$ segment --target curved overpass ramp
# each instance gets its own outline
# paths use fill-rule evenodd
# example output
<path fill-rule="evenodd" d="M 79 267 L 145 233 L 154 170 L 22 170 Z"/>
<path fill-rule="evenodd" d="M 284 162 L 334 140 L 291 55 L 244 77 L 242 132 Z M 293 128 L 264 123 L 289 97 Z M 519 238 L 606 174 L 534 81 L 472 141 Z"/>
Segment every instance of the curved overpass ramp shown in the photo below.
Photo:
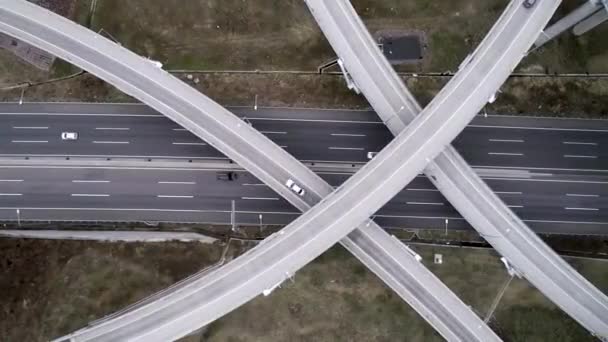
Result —
<path fill-rule="evenodd" d="M 468 222 L 494 246 L 497 251 L 507 258 L 514 267 L 551 300 L 591 332 L 600 336 L 608 333 L 608 299 L 561 258 L 519 219 L 490 189 L 453 147 L 448 146 L 435 160 L 428 164 L 425 173 L 433 183 Z M 348 0 L 323 1 L 317 0 L 306 0 L 312 13 L 358 87 L 394 135 L 402 132 L 422 109 L 386 60 Z M 480 57 L 479 50 L 466 58 L 471 63 Z M 520 10 L 526 11 L 517 0 L 510 5 L 518 6 Z M 531 33 L 526 39 L 532 43 L 536 37 Z M 555 9 L 560 1 L 553 1 L 551 5 Z"/>

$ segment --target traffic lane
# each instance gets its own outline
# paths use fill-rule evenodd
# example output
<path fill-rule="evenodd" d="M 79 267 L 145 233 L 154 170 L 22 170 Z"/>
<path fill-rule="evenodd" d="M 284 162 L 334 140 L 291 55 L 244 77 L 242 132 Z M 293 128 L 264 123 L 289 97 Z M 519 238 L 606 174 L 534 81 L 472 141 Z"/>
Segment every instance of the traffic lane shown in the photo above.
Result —
<path fill-rule="evenodd" d="M 575 141 L 590 143 L 604 144 L 608 142 L 608 131 L 600 131 L 594 130 L 592 126 L 588 129 L 580 129 L 572 130 L 552 128 L 540 128 L 532 127 L 510 128 L 496 127 L 469 125 L 462 131 L 461 138 L 468 138 L 473 140 L 468 142 L 501 142 L 500 139 L 517 140 L 521 140 L 521 143 L 528 144 L 540 144 L 542 145 L 556 143 L 560 144 L 564 142 Z"/>
<path fill-rule="evenodd" d="M 3 135 L 4 148 L 0 149 L 0 154 L 104 155 L 154 157 L 166 156 L 188 158 L 222 158 L 221 154 L 184 129 L 163 117 L 83 117 L 79 121 L 67 116 L 35 116 L 38 127 L 27 126 L 29 121 L 22 119 L 27 116 L 21 115 L 19 122 L 9 122 L 8 134 Z M 481 128 L 469 127 L 454 143 L 467 160 L 476 165 L 511 166 L 515 165 L 532 167 L 571 168 L 577 167 L 595 169 L 604 167 L 604 154 L 597 148 L 606 137 L 606 133 L 555 131 L 516 129 L 495 129 L 493 133 Z M 367 152 L 379 150 L 392 139 L 384 126 L 376 123 L 369 124 L 340 122 L 327 122 L 280 120 L 251 120 L 253 126 L 263 132 L 278 144 L 285 147 L 297 157 L 304 160 L 324 160 L 354 162 L 367 162 Z M 61 131 L 78 131 L 81 139 L 68 143 L 60 140 Z M 93 119 L 101 119 L 93 124 L 83 124 Z M 26 129 L 13 129 L 19 126 Z"/>
<path fill-rule="evenodd" d="M 293 207 L 268 187 L 246 172 L 236 172 L 238 178 L 233 181 L 216 180 L 217 171 L 185 170 L 153 170 L 147 169 L 125 170 L 99 169 L 0 169 L 0 199 L 5 204 L 17 207 L 30 206 L 50 207 L 59 205 L 65 207 L 139 208 L 190 209 L 203 208 L 217 210 L 228 210 L 232 200 L 236 201 L 240 210 L 273 211 L 294 211 Z M 39 175 L 45 173 L 44 179 Z"/>
<path fill-rule="evenodd" d="M 573 118 L 551 117 L 516 115 L 486 115 L 480 114 L 474 118 L 470 125 L 475 126 L 500 127 L 509 127 L 513 128 L 524 127 L 547 128 L 552 129 L 570 129 L 593 130 L 599 131 L 603 130 L 608 131 L 608 120 L 596 119 Z"/>
<path fill-rule="evenodd" d="M 225 211 L 230 209 L 231 200 L 235 199 L 237 211 L 248 211 L 250 216 L 272 214 L 283 219 L 295 211 L 288 203 L 261 197 L 274 195 L 272 191 L 245 173 L 239 175 L 240 185 L 230 188 L 238 182 L 214 182 L 214 172 L 195 171 L 204 177 L 176 177 L 171 171 L 162 176 L 151 175 L 147 172 L 119 170 L 120 176 L 106 177 L 104 170 L 76 170 L 82 174 L 68 176 L 63 172 L 48 172 L 50 180 L 29 186 L 36 191 L 26 192 L 24 196 L 3 198 L 4 207 L 19 208 L 30 208 L 34 206 L 42 208 L 79 208 L 114 209 L 118 210 L 152 208 L 160 210 L 175 210 L 168 217 L 179 216 L 181 211 L 188 212 L 199 210 Z M 516 203 L 522 207 L 513 208 L 525 221 L 546 221 L 567 222 L 604 222 L 608 220 L 603 213 L 567 210 L 565 206 L 579 204 L 583 201 L 593 201 L 588 198 L 574 198 L 561 193 L 561 190 L 572 189 L 571 184 L 557 183 L 557 187 L 547 182 L 535 182 L 533 187 L 528 181 L 502 180 L 490 180 L 492 187 L 513 190 L 522 190 L 508 193 L 497 192 L 508 203 Z M 409 221 L 413 218 L 431 220 L 439 218 L 458 219 L 458 214 L 451 206 L 430 204 L 439 195 L 435 192 L 405 190 L 394 200 L 390 202 L 377 213 L 378 217 L 391 217 L 394 222 L 407 222 L 400 227 L 417 227 Z M 115 177 L 124 181 L 114 181 L 107 198 L 91 196 L 77 197 L 71 196 L 72 192 L 83 194 L 102 194 L 94 191 L 76 192 L 85 189 L 105 189 L 105 184 L 87 183 L 74 187 L 70 179 L 93 180 L 113 179 Z M 190 198 L 170 197 L 164 198 L 155 198 L 155 194 L 160 188 L 154 188 L 154 182 L 158 183 L 161 179 L 171 183 L 171 194 L 164 193 L 168 196 L 194 196 Z M 172 184 L 176 182 L 191 182 L 193 181 L 205 183 L 207 189 L 203 191 L 185 191 L 176 192 L 175 189 L 190 188 L 187 184 Z M 3 175 L 5 182 L 11 176 L 18 182 L 17 176 L 21 175 L 28 179 L 32 170 L 26 169 Z M 25 183 L 7 182 L 1 185 L 3 190 L 17 192 Z M 575 183 L 577 193 L 584 193 L 588 187 L 596 187 L 592 184 Z M 431 184 L 423 177 L 418 177 L 414 182 L 415 186 L 423 188 Z M 336 184 L 344 179 L 346 175 L 324 175 Z M 141 185 L 136 185 L 137 191 L 147 193 L 147 195 L 132 195 L 133 182 L 144 181 Z M 251 199 L 243 199 L 243 191 L 250 191 L 245 187 L 251 187 Z M 605 208 L 608 204 L 602 199 L 601 207 Z M 174 220 L 178 222 L 188 221 L 184 218 Z M 542 195 L 544 191 L 553 195 Z M 189 172 L 179 172 L 181 176 Z M 524 189 L 528 189 L 524 198 Z M 59 191 L 64 191 L 59 195 L 55 193 Z"/>
<path fill-rule="evenodd" d="M 315 120 L 319 121 L 334 120 L 340 121 L 369 122 L 382 123 L 374 111 L 368 110 L 336 109 L 316 108 L 260 107 L 256 110 L 252 107 L 232 106 L 226 106 L 227 109 L 240 116 L 254 119 L 258 118 L 269 119 L 276 119 L 281 120 L 287 118 L 301 120 Z"/>
<path fill-rule="evenodd" d="M 121 209 L 117 210 L 101 209 L 73 208 L 69 209 L 63 208 L 36 208 L 23 207 L 17 208 L 0 209 L 0 220 L 7 221 L 15 221 L 20 220 L 20 222 L 29 221 L 89 221 L 124 222 L 169 222 L 198 223 L 205 222 L 211 224 L 230 224 L 230 211 L 206 211 L 202 210 L 190 211 L 186 210 L 174 211 L 169 211 L 158 209 L 148 209 L 144 208 L 136 209 Z"/>
<path fill-rule="evenodd" d="M 110 209 L 118 211 L 126 209 L 148 210 L 171 210 L 176 212 L 201 210 L 208 211 L 230 211 L 233 199 L 236 207 L 240 211 L 259 213 L 267 212 L 278 213 L 292 213 L 296 210 L 287 202 L 279 198 L 271 199 L 267 197 L 244 199 L 240 197 L 231 198 L 222 196 L 204 195 L 188 195 L 173 192 L 156 195 L 130 194 L 119 194 L 108 191 L 85 191 L 76 191 L 72 193 L 51 194 L 44 192 L 36 192 L 22 191 L 21 195 L 0 196 L 1 208 L 50 208 L 67 209 L 71 208 L 94 209 Z"/>
<path fill-rule="evenodd" d="M 157 116 L 165 117 L 143 103 L 124 103 L 120 104 L 104 103 L 30 103 L 26 102 L 21 105 L 17 103 L 0 103 L 0 115 L 7 113 L 15 113 L 19 115 L 26 113 L 68 114 L 89 115 L 113 115 L 117 117 L 129 115 Z M 327 120 L 325 119 L 348 121 L 381 122 L 376 113 L 372 110 L 331 109 L 319 108 L 259 107 L 256 111 L 253 106 L 226 106 L 235 114 L 252 118 L 271 118 L 282 119 L 286 117 L 298 119 L 315 120 Z M 477 126 L 500 127 L 529 127 L 559 129 L 608 130 L 608 120 L 595 119 L 559 118 L 518 115 L 484 115 L 480 114 L 473 119 L 471 125 Z"/>
<path fill-rule="evenodd" d="M 247 172 L 241 171 L 236 172 L 238 178 L 232 182 L 217 181 L 217 170 L 184 169 L 152 169 L 148 168 L 118 169 L 113 168 L 31 167 L 5 167 L 0 169 L 0 179 L 5 180 L 2 186 L 17 186 L 18 182 L 24 180 L 42 183 L 57 184 L 76 182 L 83 183 L 110 183 L 114 186 L 120 186 L 122 191 L 132 186 L 140 186 L 142 191 L 146 192 L 155 191 L 155 186 L 162 185 L 198 187 L 203 186 L 210 191 L 229 193 L 235 195 L 248 194 L 249 189 L 254 189 L 258 194 L 260 190 L 271 191 L 268 187 Z M 525 196 L 531 193 L 551 194 L 560 196 L 569 194 L 595 196 L 606 195 L 608 188 L 608 177 L 598 177 L 592 181 L 581 180 L 581 177 L 561 175 L 557 176 L 550 175 L 540 179 L 534 178 L 518 178 L 484 177 L 489 186 L 501 197 L 510 198 L 516 196 Z M 398 200 L 404 200 L 423 195 L 425 200 L 444 200 L 425 176 L 419 175 L 400 193 L 394 198 Z M 320 173 L 321 177 L 334 187 L 341 185 L 352 174 L 332 173 Z"/>
<path fill-rule="evenodd" d="M 131 115 L 142 115 L 146 116 L 150 115 L 163 116 L 147 105 L 140 103 L 98 103 L 76 102 L 24 102 L 20 104 L 16 102 L 4 102 L 0 104 L 0 115 L 13 114 L 23 115 L 24 114 L 37 114 L 42 113 L 50 115 L 56 114 L 97 115 L 112 115 L 116 116 Z"/>
<path fill-rule="evenodd" d="M 563 168 L 606 168 L 606 155 L 599 147 L 603 144 L 608 143 L 608 134 L 592 132 L 568 132 L 521 130 L 497 130 L 502 133 L 489 135 L 485 130 L 468 128 L 456 141 L 454 145 L 465 157 L 475 165 L 511 166 L 516 165 L 530 167 Z"/>
<path fill-rule="evenodd" d="M 0 187 L 6 189 L 11 186 L 30 187 L 37 190 L 42 189 L 56 191 L 86 188 L 108 189 L 116 193 L 125 194 L 133 192 L 145 194 L 152 194 L 165 189 L 179 189 L 179 191 L 187 191 L 191 194 L 202 193 L 214 193 L 232 197 L 259 194 L 265 195 L 274 194 L 272 190 L 248 173 L 239 171 L 234 172 L 236 178 L 232 181 L 217 180 L 218 173 L 225 171 L 192 169 L 161 169 L 139 168 L 125 169 L 103 168 L 79 168 L 63 167 L 51 168 L 43 167 L 37 168 L 27 167 L 5 168 L 0 168 Z"/>
<path fill-rule="evenodd" d="M 368 160 L 367 152 L 376 152 L 390 142 L 391 137 L 382 124 L 369 124 L 337 122 L 285 121 L 252 120 L 252 126 L 257 129 L 279 145 L 285 148 L 297 158 L 301 160 L 315 160 L 349 162 L 364 162 Z"/>
<path fill-rule="evenodd" d="M 189 132 L 166 119 L 156 117 L 146 118 L 119 117 L 115 122 L 106 116 L 92 124 L 85 124 L 81 122 L 94 120 L 98 117 L 85 117 L 76 123 L 61 116 L 62 122 L 52 122 L 53 116 L 40 116 L 47 121 L 40 121 L 40 125 L 46 125 L 44 130 L 22 129 L 8 129 L 1 142 L 4 147 L 0 150 L 0 154 L 14 155 L 29 154 L 112 156 L 160 156 L 194 158 L 223 157 L 220 153 Z M 388 137 L 378 124 L 369 125 L 365 124 L 333 123 L 330 127 L 325 123 L 305 121 L 301 122 L 287 121 L 252 120 L 252 125 L 278 144 L 290 149 L 297 157 L 307 160 L 318 160 L 320 149 L 324 160 L 345 161 L 365 161 L 367 150 L 377 151 L 388 142 Z M 60 134 L 65 131 L 79 132 L 79 139 L 75 141 L 61 141 Z M 27 127 L 25 122 L 9 122 L 7 127 Z M 356 153 L 361 145 L 364 152 Z M 368 129 L 360 126 L 371 126 L 376 128 Z M 300 130 L 292 130 L 296 125 Z"/>

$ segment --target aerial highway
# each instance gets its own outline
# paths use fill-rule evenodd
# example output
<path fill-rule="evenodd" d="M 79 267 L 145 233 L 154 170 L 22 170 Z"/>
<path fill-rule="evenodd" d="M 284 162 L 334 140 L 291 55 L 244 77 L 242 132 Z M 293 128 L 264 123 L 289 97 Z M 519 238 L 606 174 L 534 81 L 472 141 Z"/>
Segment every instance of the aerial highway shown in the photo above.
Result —
<path fill-rule="evenodd" d="M 604 336 L 608 335 L 608 298 L 596 289 L 539 239 L 492 191 L 475 173 L 455 150 L 449 147 L 427 169 L 426 173 L 436 186 L 465 218 L 483 235 L 494 237 L 487 240 L 525 276 L 550 298 L 595 335 Z M 352 80 L 366 97 L 393 134 L 401 134 L 407 124 L 421 109 L 380 52 L 372 38 L 348 1 L 325 2 L 311 0 L 306 3 L 341 59 Z M 478 60 L 476 52 L 468 56 L 461 65 L 457 77 Z M 525 153 L 505 152 L 493 155 L 521 158 Z M 522 143 L 523 139 L 506 139 L 501 142 Z M 582 292 L 590 295 L 577 297 Z M 487 94 L 489 99 L 494 94 Z"/>
<path fill-rule="evenodd" d="M 149 63 L 143 63 L 141 58 L 87 30 L 80 28 L 69 21 L 22 1 L 1 1 L 0 6 L 0 29 L 49 51 L 93 73 L 158 110 L 218 149 L 251 172 L 303 211 L 332 191 L 331 186 L 319 180 L 315 174 L 253 128 L 212 101 Z M 110 340 L 122 339 L 161 340 L 175 339 L 196 329 L 283 280 L 336 242 L 354 228 L 328 229 L 320 226 L 296 225 L 292 224 L 270 239 L 221 269 L 190 282 L 171 294 L 172 298 L 165 298 L 71 336 L 72 340 L 99 337 Z M 418 310 L 446 336 L 459 336 L 471 340 L 496 340 L 494 333 L 465 305 L 414 258 L 410 250 L 394 239 L 384 239 L 385 243 L 392 243 L 395 248 L 370 242 L 365 248 L 350 249 L 363 260 L 377 260 L 368 264 L 378 276 L 400 272 L 400 276 L 391 278 L 389 285 Z M 300 184 L 307 184 L 307 196 L 298 196 L 284 186 L 285 179 L 294 179 Z M 381 239 L 385 234 L 377 225 L 368 222 L 364 225 L 373 230 L 373 234 L 360 234 L 359 239 L 374 238 Z M 375 251 L 373 255 L 361 255 L 371 248 Z M 408 282 L 397 288 L 398 278 Z M 418 266 L 403 268 L 412 263 Z M 390 270 L 381 268 L 390 265 Z"/>
<path fill-rule="evenodd" d="M 184 160 L 197 159 L 221 159 L 225 156 L 164 116 L 143 105 L 77 104 L 26 104 L 0 104 L 0 157 L 16 156 L 101 157 L 167 158 Z M 478 115 L 455 141 L 454 146 L 473 167 L 508 167 L 579 170 L 608 170 L 608 159 L 601 146 L 608 144 L 608 120 L 561 119 Z M 259 107 L 257 111 L 250 108 L 228 107 L 234 113 L 247 120 L 250 124 L 301 161 L 363 163 L 368 161 L 367 153 L 380 151 L 391 139 L 391 134 L 373 111 L 272 108 Z M 80 133 L 77 141 L 62 141 L 59 134 L 66 131 Z"/>
<path fill-rule="evenodd" d="M 371 164 L 375 164 L 376 160 L 378 160 L 383 161 L 381 160 L 386 158 L 382 158 L 383 153 L 380 153 L 376 159 L 374 160 L 372 160 Z M 386 154 L 385 152 L 384 154 Z M 525 25 L 524 26 L 525 28 Z M 286 234 L 287 236 L 287 233 Z"/>
<path fill-rule="evenodd" d="M 351 226 L 361 223 L 370 216 L 403 187 L 433 158 L 450 142 L 483 105 L 485 102 L 500 85 L 512 70 L 532 41 L 529 36 L 535 36 L 546 22 L 557 5 L 557 2 L 544 1 L 530 11 L 513 2 L 507 8 L 504 14 L 477 50 L 478 58 L 473 58 L 452 80 L 422 114 L 412 121 L 412 124 L 356 174 L 334 192 L 289 225 L 286 230 L 296 232 L 302 227 L 321 227 L 326 232 L 333 234 L 345 234 Z M 465 96 L 470 91 L 478 97 Z M 307 251 L 317 247 L 309 245 Z"/>

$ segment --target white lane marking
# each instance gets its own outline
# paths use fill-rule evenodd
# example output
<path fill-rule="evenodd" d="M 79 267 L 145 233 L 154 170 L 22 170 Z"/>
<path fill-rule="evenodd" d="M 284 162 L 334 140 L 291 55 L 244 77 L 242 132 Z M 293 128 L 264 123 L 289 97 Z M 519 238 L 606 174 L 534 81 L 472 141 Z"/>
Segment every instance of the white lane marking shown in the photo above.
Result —
<path fill-rule="evenodd" d="M 70 113 L 14 113 L 2 112 L 0 115 L 5 116 L 19 115 L 20 116 L 88 116 L 95 117 L 99 116 L 104 117 L 149 117 L 162 118 L 162 115 L 154 114 L 107 114 L 109 113 L 103 114 L 96 113 L 94 114 Z M 110 103 L 103 103 L 103 105 L 107 105 Z M 56 104 L 61 102 L 57 102 Z"/>
<path fill-rule="evenodd" d="M 22 196 L 22 194 L 18 193 L 0 193 L 0 196 Z"/>
<path fill-rule="evenodd" d="M 443 206 L 444 204 L 445 203 L 433 202 L 406 202 L 406 204 L 411 205 L 428 205 Z"/>
<path fill-rule="evenodd" d="M 158 181 L 158 184 L 173 184 L 190 185 L 195 185 L 196 183 L 197 182 L 187 181 Z"/>
<path fill-rule="evenodd" d="M 589 211 L 597 211 L 600 209 L 594 208 L 586 208 L 570 207 L 566 207 L 563 209 L 568 210 L 572 210 Z"/>
<path fill-rule="evenodd" d="M 72 180 L 73 183 L 110 183 L 110 181 L 108 180 Z"/>
<path fill-rule="evenodd" d="M 279 198 L 273 197 L 241 197 L 241 199 L 246 200 L 279 200 Z"/>
<path fill-rule="evenodd" d="M 506 205 L 510 208 L 522 208 L 525 206 L 521 205 Z"/>
<path fill-rule="evenodd" d="M 246 186 L 267 186 L 266 184 L 262 183 L 244 183 L 241 185 Z"/>
<path fill-rule="evenodd" d="M 36 126 L 14 126 L 11 128 L 16 129 L 47 129 L 50 127 Z"/>
<path fill-rule="evenodd" d="M 591 184 L 608 184 L 608 182 L 604 181 L 585 181 L 579 180 L 557 179 L 537 179 L 519 178 L 515 178 L 493 177 L 486 177 L 482 176 L 481 178 L 485 180 L 493 180 L 510 181 L 525 182 L 523 181 L 530 182 L 545 182 L 566 183 L 570 183 Z"/>
<path fill-rule="evenodd" d="M 174 128 L 171 130 L 176 131 L 187 131 L 187 129 L 183 128 Z"/>
<path fill-rule="evenodd" d="M 278 146 L 284 149 L 288 147 L 287 145 L 280 145 Z"/>
<path fill-rule="evenodd" d="M 566 196 L 573 197 L 592 197 L 596 198 L 600 196 L 596 194 L 581 194 L 571 193 L 567 193 Z"/>
<path fill-rule="evenodd" d="M 260 131 L 260 133 L 265 134 L 280 134 L 284 135 L 288 133 L 287 132 L 279 131 Z"/>
<path fill-rule="evenodd" d="M 10 142 L 15 143 L 48 143 L 48 141 L 46 140 L 13 140 Z"/>
<path fill-rule="evenodd" d="M 329 135 L 334 136 L 352 137 L 366 137 L 366 135 L 364 134 L 356 134 L 338 133 L 332 133 Z"/>
<path fill-rule="evenodd" d="M 23 182 L 23 180 L 13 179 L 0 179 L 0 182 Z"/>
<path fill-rule="evenodd" d="M 173 145 L 185 145 L 200 146 L 204 146 L 208 145 L 206 143 L 198 142 L 172 142 Z"/>
<path fill-rule="evenodd" d="M 327 149 L 334 150 L 364 150 L 364 148 L 352 147 L 330 147 Z"/>
<path fill-rule="evenodd" d="M 586 145 L 595 146 L 599 145 L 597 143 L 581 142 L 574 142 L 564 141 L 563 144 L 570 145 Z"/>
<path fill-rule="evenodd" d="M 518 139 L 489 139 L 490 142 L 505 142 L 522 143 L 526 141 L 519 139 Z"/>
<path fill-rule="evenodd" d="M 565 128 L 558 128 L 538 127 L 534 127 L 512 126 L 506 126 L 484 125 L 468 125 L 467 128 L 485 128 L 506 129 L 510 129 L 531 130 L 535 130 L 558 131 L 564 131 L 587 132 L 608 132 L 608 130 L 598 129 L 587 129 Z"/>
<path fill-rule="evenodd" d="M 195 196 L 189 195 L 157 195 L 157 198 L 186 198 L 190 199 L 194 197 Z"/>
<path fill-rule="evenodd" d="M 108 197 L 111 195 L 107 194 L 91 194 L 81 193 L 77 193 L 75 194 L 71 194 L 72 197 Z"/>
<path fill-rule="evenodd" d="M 417 188 L 407 188 L 406 191 L 426 191 L 433 192 L 437 192 L 440 190 L 434 189 Z"/>
<path fill-rule="evenodd" d="M 565 155 L 562 157 L 567 158 L 582 158 L 593 159 L 597 159 L 597 156 L 591 155 Z"/>
<path fill-rule="evenodd" d="M 93 141 L 94 144 L 128 144 L 131 142 L 127 141 Z"/>
<path fill-rule="evenodd" d="M 96 127 L 95 130 L 111 130 L 126 131 L 130 130 L 130 128 L 118 127 Z"/>
<path fill-rule="evenodd" d="M 512 156 L 522 156 L 525 154 L 521 153 L 514 153 L 492 152 L 487 153 L 490 155 L 495 155 Z"/>
<path fill-rule="evenodd" d="M 495 194 L 499 194 L 512 195 L 522 195 L 522 192 L 518 192 L 504 191 L 495 191 Z"/>

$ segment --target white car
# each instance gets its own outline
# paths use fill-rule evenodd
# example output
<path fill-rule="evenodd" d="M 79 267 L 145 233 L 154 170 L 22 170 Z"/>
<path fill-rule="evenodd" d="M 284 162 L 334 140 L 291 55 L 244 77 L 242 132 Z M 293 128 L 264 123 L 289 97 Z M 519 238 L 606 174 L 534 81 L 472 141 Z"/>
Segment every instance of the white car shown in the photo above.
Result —
<path fill-rule="evenodd" d="M 295 183 L 292 179 L 288 179 L 285 184 L 285 185 L 297 194 L 301 196 L 302 196 L 305 194 L 305 190 L 303 189 Z"/>
<path fill-rule="evenodd" d="M 78 138 L 78 133 L 76 132 L 62 132 L 61 135 L 61 139 L 64 140 L 77 140 Z"/>
<path fill-rule="evenodd" d="M 368 152 L 367 155 L 367 157 L 370 161 L 374 156 L 375 158 L 375 155 L 379 152 Z"/>

